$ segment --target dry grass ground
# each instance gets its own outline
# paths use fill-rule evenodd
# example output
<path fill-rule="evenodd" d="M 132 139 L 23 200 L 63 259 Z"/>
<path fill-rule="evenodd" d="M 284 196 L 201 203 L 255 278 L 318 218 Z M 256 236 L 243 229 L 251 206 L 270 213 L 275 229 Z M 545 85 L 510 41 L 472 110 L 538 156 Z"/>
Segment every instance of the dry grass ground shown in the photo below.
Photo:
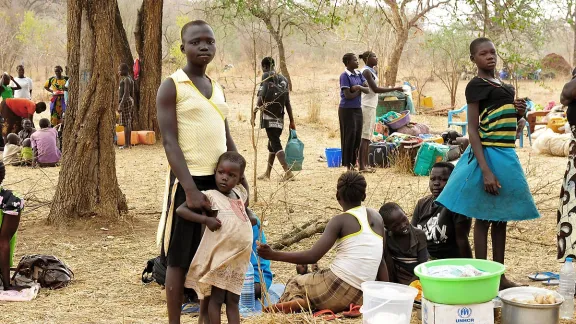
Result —
<path fill-rule="evenodd" d="M 37 253 L 54 254 L 69 264 L 76 274 L 76 279 L 69 287 L 56 291 L 42 290 L 36 300 L 28 303 L 0 303 L 0 323 L 165 323 L 167 319 L 165 302 L 157 285 L 142 286 L 139 276 L 147 260 L 159 254 L 154 240 L 161 207 L 167 163 L 161 144 L 152 146 L 138 146 L 131 150 L 117 151 L 117 173 L 121 187 L 128 199 L 130 211 L 124 220 L 112 222 L 96 219 L 71 221 L 67 227 L 54 227 L 46 225 L 48 205 L 57 182 L 59 168 L 43 169 L 8 167 L 5 186 L 26 196 L 28 206 L 22 218 L 16 254 L 16 261 L 23 255 Z M 324 74 L 317 73 L 312 83 L 304 73 L 294 75 L 295 91 L 292 96 L 299 136 L 306 145 L 305 170 L 298 174 L 296 181 L 280 186 L 277 181 L 281 175 L 274 175 L 272 182 L 258 182 L 258 202 L 252 204 L 255 211 L 268 222 L 264 229 L 271 243 L 294 227 L 314 218 L 328 218 L 337 213 L 338 206 L 335 197 L 336 180 L 344 169 L 329 169 L 317 159 L 326 147 L 339 147 L 337 114 L 338 94 L 338 71 Z M 527 173 L 543 218 L 537 220 L 510 224 L 506 256 L 507 274 L 514 280 L 528 284 L 526 275 L 534 271 L 559 271 L 560 264 L 556 262 L 555 232 L 556 228 L 555 208 L 566 159 L 533 154 L 528 146 L 517 151 Z M 368 175 L 368 193 L 367 206 L 377 208 L 385 201 L 396 201 L 410 214 L 418 199 L 427 193 L 427 178 L 402 174 L 393 169 L 380 169 L 377 173 Z M 227 95 L 231 108 L 229 120 L 238 148 L 250 160 L 247 173 L 250 180 L 255 166 L 250 138 L 249 113 L 252 86 L 249 80 L 237 78 L 231 83 L 232 75 L 227 77 Z M 546 89 L 531 83 L 523 83 L 522 96 L 527 95 L 542 104 L 557 99 L 562 83 L 553 82 Z M 245 323 L 320 323 L 305 315 L 283 316 L 269 315 L 248 320 Z M 272 263 L 276 282 L 285 282 L 294 274 L 294 267 L 288 264 Z M 447 117 L 417 115 L 415 121 L 429 124 L 434 131 L 444 131 Z M 433 96 L 437 106 L 446 106 L 445 93 L 439 82 L 428 86 L 427 94 Z M 265 168 L 266 148 L 265 133 L 260 131 L 258 147 L 258 171 Z M 298 243 L 292 249 L 310 248 L 317 236 Z M 320 262 L 320 266 L 329 266 L 330 254 Z M 196 319 L 183 315 L 184 323 L 196 323 Z M 465 83 L 461 83 L 459 100 L 462 104 Z M 362 323 L 357 320 L 340 323 Z M 309 116 L 311 110 L 319 116 Z"/>

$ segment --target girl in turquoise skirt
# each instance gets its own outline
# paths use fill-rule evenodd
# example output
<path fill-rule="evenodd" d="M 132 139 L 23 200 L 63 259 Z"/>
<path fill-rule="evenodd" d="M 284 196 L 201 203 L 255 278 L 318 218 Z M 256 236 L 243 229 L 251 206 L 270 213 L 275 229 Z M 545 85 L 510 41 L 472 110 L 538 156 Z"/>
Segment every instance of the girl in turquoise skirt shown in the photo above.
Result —
<path fill-rule="evenodd" d="M 470 43 L 470 59 L 477 65 L 478 75 L 469 82 L 465 91 L 468 107 L 469 135 L 470 145 L 458 163 L 441 195 L 437 198 L 437 202 L 453 212 L 476 219 L 474 232 L 475 256 L 479 259 L 487 259 L 487 241 L 489 228 L 492 227 L 493 261 L 504 263 L 507 222 L 534 219 L 540 217 L 515 150 L 517 120 L 525 115 L 526 105 L 523 99 L 515 100 L 515 91 L 513 87 L 505 84 L 495 77 L 497 59 L 496 48 L 488 38 L 479 38 Z M 500 285 L 501 289 L 517 286 L 503 276 Z"/>

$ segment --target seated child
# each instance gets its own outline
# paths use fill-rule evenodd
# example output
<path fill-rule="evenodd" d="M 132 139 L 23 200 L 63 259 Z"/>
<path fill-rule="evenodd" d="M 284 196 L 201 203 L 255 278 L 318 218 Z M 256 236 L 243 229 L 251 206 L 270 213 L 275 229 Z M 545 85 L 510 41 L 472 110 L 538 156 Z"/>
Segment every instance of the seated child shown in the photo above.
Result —
<path fill-rule="evenodd" d="M 7 135 L 7 143 L 4 148 L 3 155 L 3 163 L 12 165 L 20 162 L 20 154 L 21 148 L 19 145 L 19 138 L 15 133 L 11 133 Z"/>
<path fill-rule="evenodd" d="M 386 244 L 384 252 L 385 261 L 387 266 L 390 280 L 392 282 L 408 285 L 413 281 L 418 279 L 414 274 L 415 267 L 420 264 L 428 261 L 428 253 L 425 233 L 421 230 L 412 226 L 409 222 L 407 217 L 401 207 L 395 203 L 390 202 L 385 204 L 380 208 L 379 212 L 384 222 L 386 229 Z"/>
<path fill-rule="evenodd" d="M 21 155 L 20 156 L 22 162 L 27 165 L 31 165 L 34 159 L 34 154 L 31 145 L 31 140 L 28 138 L 22 141 Z"/>
<path fill-rule="evenodd" d="M 425 232 L 427 239 L 427 249 L 431 257 L 436 259 L 457 258 L 472 258 L 472 253 L 470 244 L 468 238 L 470 231 L 472 220 L 462 215 L 452 212 L 446 208 L 435 203 L 436 198 L 440 195 L 447 183 L 451 174 L 455 166 L 448 162 L 439 162 L 433 165 L 430 175 L 429 187 L 432 194 L 419 200 L 413 213 L 411 224 Z"/>
<path fill-rule="evenodd" d="M 240 323 L 239 306 L 239 300 L 246 272 L 250 262 L 253 236 L 252 231 L 252 224 L 256 224 L 256 220 L 251 218 L 246 212 L 245 203 L 248 197 L 245 188 L 239 185 L 243 177 L 247 161 L 237 152 L 226 152 L 220 156 L 215 172 L 216 183 L 219 190 L 211 190 L 203 192 L 209 200 L 214 211 L 213 215 L 201 215 L 187 208 L 186 203 L 182 204 L 176 211 L 179 216 L 186 220 L 203 224 L 209 229 L 204 234 L 189 268 L 184 286 L 195 290 L 201 302 L 199 323 L 220 323 L 220 317 L 222 304 L 226 303 L 226 315 L 229 323 Z"/>
<path fill-rule="evenodd" d="M 30 119 L 26 118 L 22 120 L 22 128 L 23 128 L 18 134 L 19 139 L 20 137 L 20 141 L 24 141 L 25 139 L 29 139 L 30 137 L 36 130 L 33 126 L 33 125 Z"/>
<path fill-rule="evenodd" d="M 50 127 L 50 120 L 44 118 L 39 121 L 40 129 L 33 133 L 30 137 L 35 160 L 40 167 L 49 166 L 55 166 L 60 161 L 61 153 L 57 146 L 57 130 Z"/>
<path fill-rule="evenodd" d="M 359 172 L 349 171 L 340 176 L 338 181 L 336 197 L 344 212 L 330 219 L 321 237 L 310 250 L 294 252 L 281 252 L 272 250 L 268 245 L 261 243 L 258 248 L 258 255 L 265 259 L 286 262 L 301 265 L 317 263 L 333 246 L 335 250 L 335 257 L 329 268 L 315 272 L 297 276 L 287 282 L 285 293 L 281 296 L 280 303 L 268 308 L 267 312 L 277 310 L 287 313 L 310 309 L 315 310 L 330 310 L 336 313 L 349 309 L 350 304 L 362 304 L 362 297 L 361 284 L 366 281 L 388 281 L 388 274 L 383 257 L 384 235 L 384 226 L 381 218 L 375 210 L 366 208 L 362 204 L 366 197 L 366 180 Z"/>

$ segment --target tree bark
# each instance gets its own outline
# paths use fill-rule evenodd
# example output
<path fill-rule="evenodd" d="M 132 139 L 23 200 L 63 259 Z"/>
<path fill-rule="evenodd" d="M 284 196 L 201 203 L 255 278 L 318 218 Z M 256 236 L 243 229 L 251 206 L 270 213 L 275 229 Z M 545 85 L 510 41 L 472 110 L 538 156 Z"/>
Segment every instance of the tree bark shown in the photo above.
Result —
<path fill-rule="evenodd" d="M 138 82 L 139 88 L 139 106 L 135 126 L 135 130 L 141 129 L 154 131 L 159 139 L 160 134 L 157 120 L 156 109 L 156 93 L 161 81 L 161 65 L 162 55 L 161 51 L 162 37 L 162 22 L 163 0 L 144 0 L 139 12 L 139 18 L 135 29 L 136 45 L 140 61 L 141 70 Z"/>
<path fill-rule="evenodd" d="M 386 72 L 386 86 L 394 86 L 396 83 L 397 76 L 399 68 L 399 65 L 403 50 L 408 39 L 409 29 L 404 27 L 397 29 L 397 38 L 395 44 L 393 45 L 393 49 L 388 62 L 388 69 Z"/>
<path fill-rule="evenodd" d="M 115 60 L 115 69 L 122 63 L 126 63 L 131 67 L 134 61 L 130 46 L 125 29 L 123 24 L 121 15 L 118 7 L 118 3 L 116 1 L 115 16 L 115 30 L 114 34 Z M 132 74 L 132 69 L 130 69 L 130 74 Z"/>
<path fill-rule="evenodd" d="M 293 86 L 289 72 L 287 67 L 285 49 L 283 42 L 283 36 L 281 30 L 276 30 L 272 24 L 271 20 L 268 18 L 261 18 L 264 22 L 269 32 L 274 39 L 278 47 L 279 56 L 279 60 L 280 70 L 282 74 L 288 81 L 289 87 L 289 91 L 292 91 Z"/>
<path fill-rule="evenodd" d="M 119 188 L 116 173 L 113 140 L 114 110 L 115 104 L 110 93 L 116 90 L 115 69 L 110 63 L 110 58 L 113 54 L 113 39 L 114 25 L 108 23 L 114 19 L 116 0 L 68 0 L 67 14 L 69 26 L 75 26 L 68 29 L 68 63 L 71 73 L 70 105 L 66 113 L 66 126 L 64 131 L 62 164 L 57 187 L 48 218 L 49 223 L 63 223 L 70 218 L 97 216 L 112 219 L 118 219 L 121 213 L 127 211 L 126 198 Z M 81 59 L 85 52 L 81 53 L 80 40 L 81 29 L 89 28 L 95 40 L 86 50 L 92 47 L 93 65 L 85 90 L 79 99 L 79 67 Z M 87 24 L 81 24 L 81 11 L 86 12 Z"/>
<path fill-rule="evenodd" d="M 572 64 L 573 66 L 576 65 L 576 22 L 575 22 L 571 24 L 571 27 L 573 31 L 574 36 L 573 41 L 573 51 Z"/>

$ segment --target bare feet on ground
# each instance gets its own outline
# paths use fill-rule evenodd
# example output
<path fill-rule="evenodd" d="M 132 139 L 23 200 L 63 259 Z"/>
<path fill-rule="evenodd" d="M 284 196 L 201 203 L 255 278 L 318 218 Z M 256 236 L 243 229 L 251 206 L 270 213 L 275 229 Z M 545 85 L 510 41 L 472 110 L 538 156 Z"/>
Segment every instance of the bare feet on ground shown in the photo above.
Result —
<path fill-rule="evenodd" d="M 270 174 L 264 173 L 266 174 L 263 174 L 257 177 L 258 180 L 270 180 Z"/>
<path fill-rule="evenodd" d="M 500 283 L 500 290 L 504 290 L 504 289 L 520 287 L 528 286 L 529 285 L 523 284 L 519 284 L 512 281 L 511 281 L 504 276 L 502 276 Z"/>

